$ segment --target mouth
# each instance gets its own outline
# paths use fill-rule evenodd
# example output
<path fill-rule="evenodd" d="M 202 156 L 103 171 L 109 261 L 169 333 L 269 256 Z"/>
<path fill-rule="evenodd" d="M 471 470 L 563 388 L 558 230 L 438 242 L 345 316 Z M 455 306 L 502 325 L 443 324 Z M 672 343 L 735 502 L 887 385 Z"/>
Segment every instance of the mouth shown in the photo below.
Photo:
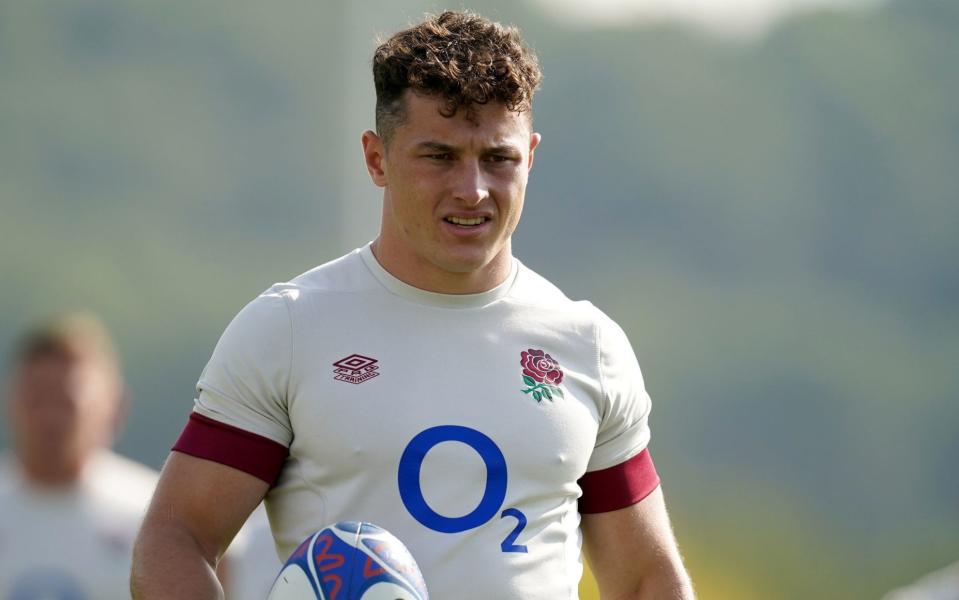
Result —
<path fill-rule="evenodd" d="M 459 228 L 469 229 L 479 227 L 489 221 L 489 217 L 482 216 L 465 218 L 467 217 L 460 217 L 451 216 L 443 218 L 445 222 L 453 225 Z"/>

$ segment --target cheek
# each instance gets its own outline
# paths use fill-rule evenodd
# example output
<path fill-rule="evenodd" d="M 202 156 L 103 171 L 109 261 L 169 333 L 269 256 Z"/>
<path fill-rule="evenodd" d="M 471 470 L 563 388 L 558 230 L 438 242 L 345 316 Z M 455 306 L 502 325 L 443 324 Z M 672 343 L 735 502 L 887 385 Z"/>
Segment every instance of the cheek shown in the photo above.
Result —
<path fill-rule="evenodd" d="M 516 174 L 505 181 L 501 189 L 505 190 L 504 197 L 508 206 L 502 208 L 509 211 L 517 220 L 524 206 L 524 201 L 526 185 L 526 177 Z"/>
<path fill-rule="evenodd" d="M 389 211 L 395 223 L 403 230 L 407 232 L 413 229 L 417 229 L 422 218 L 423 208 L 419 192 L 416 187 L 410 185 L 406 182 L 391 184 L 389 198 Z"/>
<path fill-rule="evenodd" d="M 522 193 L 521 192 L 513 197 L 508 208 L 508 216 L 506 224 L 506 228 L 510 234 L 517 228 L 523 210 L 524 204 Z"/>
<path fill-rule="evenodd" d="M 432 211 L 435 207 L 435 200 L 441 193 L 444 188 L 444 182 L 437 174 L 426 171 L 421 172 L 411 171 L 398 181 L 390 181 L 390 192 L 395 211 L 407 215 L 420 215 Z"/>

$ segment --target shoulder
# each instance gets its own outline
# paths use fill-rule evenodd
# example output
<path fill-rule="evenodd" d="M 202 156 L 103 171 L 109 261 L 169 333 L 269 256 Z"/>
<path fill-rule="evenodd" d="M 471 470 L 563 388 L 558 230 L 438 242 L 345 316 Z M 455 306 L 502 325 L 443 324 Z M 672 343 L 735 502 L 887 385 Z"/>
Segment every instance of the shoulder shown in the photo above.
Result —
<path fill-rule="evenodd" d="M 546 278 L 524 264 L 519 259 L 515 259 L 518 266 L 516 280 L 510 292 L 510 297 L 517 302 L 539 305 L 546 307 L 568 307 L 577 303 L 569 298 L 562 290 Z"/>
<path fill-rule="evenodd" d="M 560 288 L 538 273 L 520 263 L 516 284 L 510 295 L 512 300 L 542 312 L 542 313 L 578 329 L 591 328 L 598 336 L 617 332 L 621 333 L 622 329 L 605 313 L 588 300 L 575 300 L 568 297 Z"/>
<path fill-rule="evenodd" d="M 287 332 L 292 326 L 292 315 L 295 308 L 303 304 L 308 304 L 322 298 L 371 288 L 370 276 L 358 249 L 346 255 L 318 266 L 285 282 L 275 283 L 250 301 L 235 316 L 228 329 L 234 332 L 257 336 L 270 333 Z"/>
<path fill-rule="evenodd" d="M 377 289 L 376 281 L 365 264 L 361 248 L 350 253 L 313 268 L 285 282 L 275 283 L 252 300 L 237 314 L 231 327 L 243 326 L 262 331 L 266 329 L 290 329 L 295 316 L 307 313 L 316 315 L 316 311 L 310 309 L 320 303 L 340 300 L 344 297 Z"/>
<path fill-rule="evenodd" d="M 537 319 L 537 324 L 547 326 L 553 331 L 565 336 L 568 347 L 578 347 L 593 354 L 599 367 L 598 379 L 603 382 L 623 376 L 642 381 L 641 372 L 631 343 L 623 328 L 611 317 L 588 300 L 572 300 L 553 284 L 527 267 L 521 265 L 520 275 L 517 280 L 515 298 L 526 306 L 535 309 L 526 313 Z"/>
<path fill-rule="evenodd" d="M 290 296 L 297 296 L 301 294 L 344 293 L 365 291 L 376 287 L 376 283 L 364 261 L 364 249 L 360 248 L 338 258 L 320 265 L 294 278 L 287 283 L 277 284 L 270 289 L 277 293 L 286 293 Z"/>

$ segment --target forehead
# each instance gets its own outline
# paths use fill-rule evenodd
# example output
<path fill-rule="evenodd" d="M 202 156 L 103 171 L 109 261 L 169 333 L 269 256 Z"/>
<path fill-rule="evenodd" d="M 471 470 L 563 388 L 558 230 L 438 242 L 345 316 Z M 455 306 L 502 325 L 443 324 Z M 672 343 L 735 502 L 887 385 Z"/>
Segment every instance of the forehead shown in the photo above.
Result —
<path fill-rule="evenodd" d="M 27 388 L 43 381 L 55 382 L 61 379 L 79 375 L 85 378 L 94 376 L 98 379 L 105 377 L 111 379 L 115 378 L 115 372 L 108 363 L 100 357 L 90 353 L 74 352 L 67 350 L 56 350 L 39 353 L 25 357 L 16 367 L 13 373 L 16 381 Z"/>
<path fill-rule="evenodd" d="M 426 142 L 438 142 L 458 146 L 491 146 L 509 143 L 521 145 L 528 141 L 531 130 L 529 114 L 510 111 L 502 102 L 491 102 L 485 105 L 473 104 L 469 110 L 460 107 L 453 116 L 447 117 L 442 114 L 445 104 L 441 98 L 414 93 L 408 90 L 405 97 L 405 117 L 402 123 L 396 130 L 396 138 L 401 140 L 404 145 L 414 145 Z"/>

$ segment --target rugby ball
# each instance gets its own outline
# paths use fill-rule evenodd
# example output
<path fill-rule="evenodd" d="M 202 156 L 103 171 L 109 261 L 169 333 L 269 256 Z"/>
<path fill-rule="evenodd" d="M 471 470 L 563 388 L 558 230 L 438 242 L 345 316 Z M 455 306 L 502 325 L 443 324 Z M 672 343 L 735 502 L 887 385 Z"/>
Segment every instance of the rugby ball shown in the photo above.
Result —
<path fill-rule="evenodd" d="M 350 522 L 344 521 L 325 527 L 302 542 L 287 560 L 273 584 L 268 600 L 429 600 L 424 580 L 414 559 L 402 542 L 381 527 L 367 522 Z"/>

